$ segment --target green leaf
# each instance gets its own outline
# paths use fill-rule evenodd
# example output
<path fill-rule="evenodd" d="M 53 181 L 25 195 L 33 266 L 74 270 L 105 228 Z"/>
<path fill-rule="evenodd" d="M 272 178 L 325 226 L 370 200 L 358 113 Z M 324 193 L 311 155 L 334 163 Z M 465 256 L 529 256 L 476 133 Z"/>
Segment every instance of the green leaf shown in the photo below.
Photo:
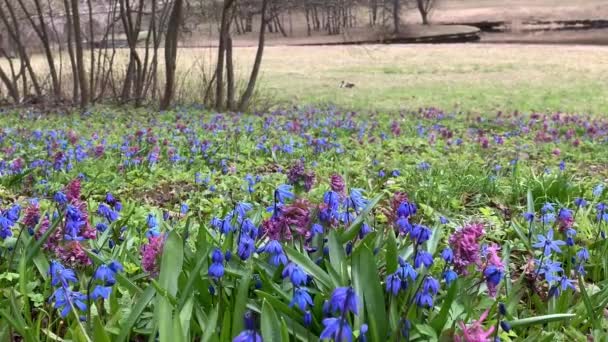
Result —
<path fill-rule="evenodd" d="M 155 288 L 150 284 L 146 289 L 140 296 L 137 302 L 131 311 L 129 316 L 126 321 L 122 324 L 119 335 L 115 340 L 120 342 L 126 341 L 129 335 L 133 329 L 138 319 L 141 315 L 147 306 L 153 298 L 156 292 Z"/>
<path fill-rule="evenodd" d="M 346 284 L 347 279 L 344 279 L 348 276 L 342 272 L 342 265 L 344 265 L 346 258 L 346 254 L 343 246 L 338 240 L 337 233 L 334 229 L 329 232 L 328 239 L 329 254 L 330 264 L 328 267 L 332 267 L 340 277 L 340 285 L 342 286 Z"/>
<path fill-rule="evenodd" d="M 285 245 L 283 247 L 289 259 L 299 265 L 302 269 L 313 277 L 315 281 L 324 286 L 324 290 L 328 290 L 332 288 L 332 282 L 330 276 L 307 256 L 297 251 L 289 246 Z"/>
<path fill-rule="evenodd" d="M 111 342 L 110 338 L 107 334 L 103 325 L 98 315 L 93 318 L 94 331 L 93 332 L 94 341 L 99 342 Z"/>
<path fill-rule="evenodd" d="M 183 242 L 177 232 L 173 231 L 168 235 L 164 244 L 160 270 L 159 283 L 162 288 L 167 291 L 168 295 L 175 297 L 178 289 L 178 280 L 182 271 L 183 261 Z M 159 339 L 162 341 L 170 341 L 172 337 L 182 332 L 173 331 L 174 323 L 173 313 L 174 307 L 170 300 L 164 296 L 157 296 L 157 303 L 155 317 L 159 330 Z"/>
<path fill-rule="evenodd" d="M 244 315 L 246 310 L 247 302 L 249 291 L 249 287 L 252 276 L 253 270 L 252 268 L 248 268 L 245 275 L 240 280 L 238 290 L 236 294 L 236 298 L 233 310 L 232 336 L 238 335 L 244 328 Z"/>
<path fill-rule="evenodd" d="M 199 249 L 196 254 L 197 262 L 195 266 L 189 274 L 188 280 L 185 286 L 181 291 L 178 308 L 181 309 L 188 299 L 190 299 L 194 290 L 194 284 L 199 277 L 200 272 L 207 261 L 210 249 L 210 245 L 204 245 L 204 247 Z"/>
<path fill-rule="evenodd" d="M 430 326 L 426 324 L 419 324 L 415 326 L 415 328 L 421 335 L 426 336 L 428 337 L 423 339 L 426 341 L 437 341 L 438 337 L 435 330 Z"/>
<path fill-rule="evenodd" d="M 341 235 L 339 239 L 341 243 L 345 243 L 351 240 L 356 237 L 359 232 L 360 227 L 364 220 L 370 212 L 384 196 L 384 193 L 381 193 L 371 200 L 366 207 L 357 217 L 351 224 Z"/>
<path fill-rule="evenodd" d="M 591 322 L 594 329 L 597 330 L 601 329 L 601 325 L 597 318 L 598 318 L 593 307 L 593 305 L 587 292 L 584 281 L 580 275 L 578 280 L 580 292 L 585 306 L 587 311 L 587 317 Z"/>
<path fill-rule="evenodd" d="M 458 288 L 458 281 L 453 282 L 448 291 L 447 295 L 441 305 L 441 308 L 438 314 L 431 321 L 430 325 L 434 330 L 437 335 L 441 335 L 447 321 L 453 301 L 455 300 Z"/>
<path fill-rule="evenodd" d="M 281 318 L 281 341 L 289 341 L 289 329 L 285 320 L 282 316 Z"/>
<path fill-rule="evenodd" d="M 201 339 L 202 342 L 207 342 L 211 341 L 214 336 L 216 329 L 218 319 L 218 315 L 219 311 L 218 305 L 215 305 L 209 313 L 207 317 L 207 321 L 205 325 L 205 327 L 201 327 L 203 330 L 203 335 Z"/>
<path fill-rule="evenodd" d="M 398 255 L 397 244 L 395 234 L 393 229 L 389 229 L 387 234 L 386 249 L 386 270 L 387 274 L 392 274 L 397 270 L 398 266 Z"/>
<path fill-rule="evenodd" d="M 281 331 L 281 322 L 278 318 L 274 310 L 270 304 L 265 300 L 262 305 L 261 322 L 261 331 L 262 337 L 264 342 L 282 342 Z"/>
<path fill-rule="evenodd" d="M 363 301 L 367 317 L 369 317 L 369 332 L 371 341 L 380 341 L 385 338 L 387 330 L 387 321 L 383 290 L 381 285 L 377 267 L 374 256 L 368 246 L 360 249 L 356 256 L 355 266 L 353 270 L 353 277 L 359 278 L 358 284 L 362 285 Z"/>
<path fill-rule="evenodd" d="M 554 314 L 548 315 L 538 316 L 520 319 L 514 320 L 508 322 L 512 328 L 521 328 L 530 326 L 535 325 L 542 325 L 547 323 L 565 320 L 572 318 L 576 316 L 575 314 Z"/>

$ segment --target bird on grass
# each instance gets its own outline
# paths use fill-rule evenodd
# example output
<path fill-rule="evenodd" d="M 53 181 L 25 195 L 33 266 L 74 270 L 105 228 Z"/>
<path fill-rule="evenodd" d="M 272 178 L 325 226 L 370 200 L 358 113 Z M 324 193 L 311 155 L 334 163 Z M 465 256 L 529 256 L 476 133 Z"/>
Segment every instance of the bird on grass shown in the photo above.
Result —
<path fill-rule="evenodd" d="M 355 86 L 355 84 L 343 81 L 342 81 L 339 87 L 342 88 L 354 88 Z"/>

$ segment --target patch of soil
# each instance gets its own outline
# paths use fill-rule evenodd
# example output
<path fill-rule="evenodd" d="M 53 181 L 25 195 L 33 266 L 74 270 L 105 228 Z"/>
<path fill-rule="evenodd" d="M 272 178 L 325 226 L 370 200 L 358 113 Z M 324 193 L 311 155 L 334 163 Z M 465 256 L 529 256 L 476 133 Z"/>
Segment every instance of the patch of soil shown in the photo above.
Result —
<path fill-rule="evenodd" d="M 162 182 L 152 189 L 144 189 L 136 191 L 128 196 L 135 198 L 153 206 L 162 207 L 172 206 L 180 204 L 188 197 L 188 193 L 198 191 L 196 185 L 183 181 L 176 182 Z"/>

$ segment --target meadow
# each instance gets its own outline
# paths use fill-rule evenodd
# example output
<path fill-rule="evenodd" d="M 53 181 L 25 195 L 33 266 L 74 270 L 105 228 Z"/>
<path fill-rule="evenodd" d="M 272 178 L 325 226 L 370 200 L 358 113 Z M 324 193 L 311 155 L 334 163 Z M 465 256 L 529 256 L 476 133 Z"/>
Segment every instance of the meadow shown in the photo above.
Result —
<path fill-rule="evenodd" d="M 605 316 L 608 303 L 606 223 L 608 219 L 606 176 L 608 121 L 599 115 L 513 112 L 460 113 L 433 108 L 396 111 L 343 111 L 336 107 L 301 106 L 248 115 L 214 113 L 199 107 L 185 107 L 162 113 L 141 109 L 96 107 L 83 114 L 55 115 L 23 110 L 4 111 L 1 118 L 0 143 L 3 158 L 0 164 L 0 340 L 36 341 L 263 341 L 496 341 L 603 341 L 608 327 Z"/>
<path fill-rule="evenodd" d="M 377 110 L 388 112 L 433 106 L 447 110 L 482 115 L 493 114 L 498 111 L 553 112 L 596 114 L 608 113 L 608 77 L 607 46 L 555 46 L 492 44 L 441 44 L 435 45 L 298 46 L 266 46 L 256 99 L 253 104 L 260 110 L 306 104 L 326 106 L 335 105 L 343 109 L 368 111 Z M 213 48 L 181 48 L 178 57 L 176 98 L 180 103 L 200 103 L 212 73 L 216 52 Z M 237 47 L 235 51 L 235 64 L 238 86 L 244 86 L 242 81 L 248 78 L 255 54 L 255 47 Z M 115 61 L 119 73 L 121 64 L 126 65 L 126 50 L 119 50 Z M 42 56 L 35 56 L 32 62 L 42 75 L 46 69 Z M 354 89 L 339 89 L 341 81 L 355 83 Z M 71 75 L 64 74 L 65 89 L 71 89 Z M 150 101 L 156 102 L 161 94 Z"/>

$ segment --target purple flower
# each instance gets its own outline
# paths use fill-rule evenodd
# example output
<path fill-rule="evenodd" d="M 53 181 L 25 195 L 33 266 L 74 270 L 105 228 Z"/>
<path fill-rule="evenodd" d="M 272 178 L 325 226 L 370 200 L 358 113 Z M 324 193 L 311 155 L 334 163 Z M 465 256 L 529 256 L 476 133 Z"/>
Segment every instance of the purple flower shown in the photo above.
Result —
<path fill-rule="evenodd" d="M 357 315 L 358 313 L 358 307 L 357 298 L 355 293 L 352 287 L 339 287 L 334 290 L 330 299 L 330 306 L 332 311 L 336 311 L 345 314 L 349 311 Z"/>

